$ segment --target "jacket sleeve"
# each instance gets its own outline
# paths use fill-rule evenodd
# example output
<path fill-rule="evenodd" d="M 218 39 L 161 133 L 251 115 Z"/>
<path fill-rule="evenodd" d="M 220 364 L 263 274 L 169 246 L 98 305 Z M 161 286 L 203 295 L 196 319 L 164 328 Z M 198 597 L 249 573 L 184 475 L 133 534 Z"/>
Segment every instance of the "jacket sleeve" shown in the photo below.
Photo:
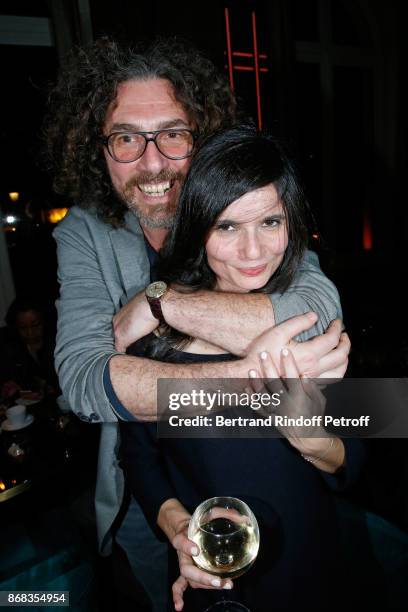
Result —
<path fill-rule="evenodd" d="M 274 293 L 269 296 L 272 302 L 276 324 L 280 323 L 294 316 L 312 311 L 319 315 L 318 321 L 311 329 L 301 333 L 297 338 L 300 341 L 305 341 L 316 335 L 322 334 L 333 319 L 342 317 L 342 313 L 339 294 L 334 284 L 325 276 L 320 267 L 317 255 L 311 251 L 307 251 L 298 269 L 291 286 L 282 294 Z"/>
<path fill-rule="evenodd" d="M 167 540 L 157 524 L 157 518 L 161 505 L 168 499 L 177 497 L 169 479 L 163 457 L 157 442 L 156 423 L 128 423 L 120 422 L 120 429 L 121 445 L 119 450 L 121 466 L 124 472 L 126 481 L 134 498 L 138 501 L 148 522 L 152 529 L 160 539 Z"/>
<path fill-rule="evenodd" d="M 82 420 L 91 422 L 106 421 L 117 421 L 118 417 L 107 398 L 103 384 L 103 374 L 106 364 L 113 355 L 118 354 L 115 350 L 112 329 L 112 318 L 115 312 L 115 305 L 106 283 L 95 246 L 92 233 L 87 222 L 86 213 L 71 211 L 69 215 L 53 233 L 57 243 L 58 265 L 58 278 L 60 285 L 60 296 L 57 302 L 58 324 L 55 357 L 55 363 L 63 393 L 71 408 Z"/>

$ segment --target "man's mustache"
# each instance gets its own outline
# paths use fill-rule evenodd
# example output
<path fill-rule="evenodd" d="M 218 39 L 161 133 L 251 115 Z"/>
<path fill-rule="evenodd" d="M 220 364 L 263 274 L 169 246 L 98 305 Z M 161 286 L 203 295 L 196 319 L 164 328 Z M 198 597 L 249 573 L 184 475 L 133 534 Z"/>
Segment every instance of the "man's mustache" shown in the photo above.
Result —
<path fill-rule="evenodd" d="M 139 184 L 150 184 L 154 183 L 158 184 L 167 181 L 177 181 L 183 182 L 184 176 L 182 173 L 175 170 L 168 169 L 164 169 L 157 173 L 141 172 L 130 179 L 126 184 L 125 190 L 135 187 Z"/>

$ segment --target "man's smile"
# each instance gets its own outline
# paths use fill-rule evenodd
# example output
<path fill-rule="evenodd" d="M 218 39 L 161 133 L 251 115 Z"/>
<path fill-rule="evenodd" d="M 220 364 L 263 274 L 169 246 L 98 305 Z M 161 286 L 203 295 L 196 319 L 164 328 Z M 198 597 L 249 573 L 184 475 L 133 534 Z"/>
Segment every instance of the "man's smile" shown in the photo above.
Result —
<path fill-rule="evenodd" d="M 163 197 L 167 191 L 168 191 L 174 186 L 174 179 L 158 183 L 137 183 L 137 187 L 141 192 L 150 196 L 157 197 Z"/>

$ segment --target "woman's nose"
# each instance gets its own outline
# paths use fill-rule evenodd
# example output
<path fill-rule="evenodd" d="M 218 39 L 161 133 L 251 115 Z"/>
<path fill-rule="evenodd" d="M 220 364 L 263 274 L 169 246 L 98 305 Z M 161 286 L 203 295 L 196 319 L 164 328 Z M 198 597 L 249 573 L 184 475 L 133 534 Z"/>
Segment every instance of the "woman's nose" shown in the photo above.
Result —
<path fill-rule="evenodd" d="M 261 256 L 262 250 L 262 246 L 261 241 L 259 237 L 256 232 L 248 232 L 242 237 L 241 250 L 241 256 L 245 259 L 249 259 L 253 260 L 257 259 Z"/>

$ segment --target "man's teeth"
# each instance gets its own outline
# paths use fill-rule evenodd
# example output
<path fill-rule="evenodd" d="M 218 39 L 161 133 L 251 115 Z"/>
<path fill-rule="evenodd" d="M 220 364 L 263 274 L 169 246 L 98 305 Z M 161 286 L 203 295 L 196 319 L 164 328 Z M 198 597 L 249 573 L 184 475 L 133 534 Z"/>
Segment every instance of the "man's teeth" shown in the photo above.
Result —
<path fill-rule="evenodd" d="M 170 181 L 169 181 L 158 184 L 139 184 L 138 186 L 141 191 L 149 195 L 154 196 L 162 196 L 169 190 L 171 186 Z"/>

